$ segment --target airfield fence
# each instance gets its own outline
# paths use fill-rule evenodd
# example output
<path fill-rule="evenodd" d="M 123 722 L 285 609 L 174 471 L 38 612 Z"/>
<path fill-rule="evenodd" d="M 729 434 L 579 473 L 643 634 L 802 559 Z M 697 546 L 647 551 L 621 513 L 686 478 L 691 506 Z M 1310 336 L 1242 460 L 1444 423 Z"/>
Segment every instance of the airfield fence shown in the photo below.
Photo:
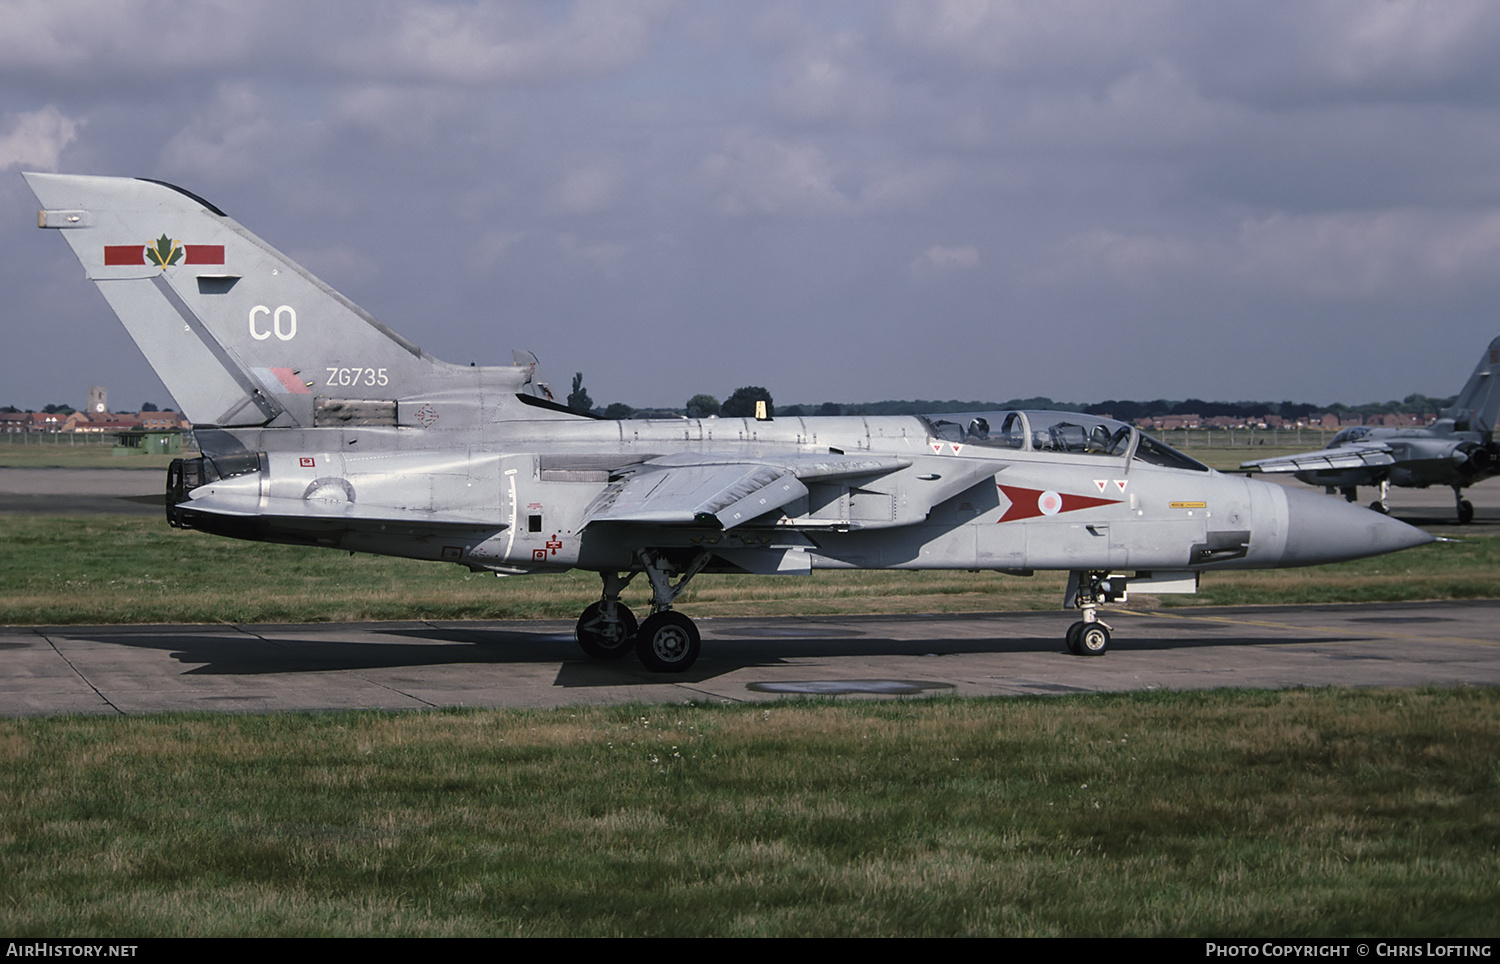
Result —
<path fill-rule="evenodd" d="M 115 432 L 16 432 L 0 434 L 0 439 L 4 439 L 4 444 L 37 446 L 41 445 L 82 447 L 87 446 L 113 447 L 117 441 Z"/>
<path fill-rule="evenodd" d="M 1214 428 L 1159 430 L 1147 430 L 1147 433 L 1176 448 L 1209 447 L 1246 447 L 1267 446 L 1306 447 L 1310 450 L 1323 448 L 1338 430 L 1313 427 L 1300 428 Z"/>
<path fill-rule="evenodd" d="M 1312 427 L 1300 428 L 1218 428 L 1147 430 L 1149 434 L 1177 448 L 1207 447 L 1304 446 L 1310 449 L 1323 448 L 1337 430 Z M 39 433 L 35 432 L 0 433 L 0 444 L 16 445 L 89 446 L 112 446 L 117 444 L 115 432 L 90 433 L 68 432 Z M 184 432 L 183 449 L 195 448 L 191 432 Z"/>

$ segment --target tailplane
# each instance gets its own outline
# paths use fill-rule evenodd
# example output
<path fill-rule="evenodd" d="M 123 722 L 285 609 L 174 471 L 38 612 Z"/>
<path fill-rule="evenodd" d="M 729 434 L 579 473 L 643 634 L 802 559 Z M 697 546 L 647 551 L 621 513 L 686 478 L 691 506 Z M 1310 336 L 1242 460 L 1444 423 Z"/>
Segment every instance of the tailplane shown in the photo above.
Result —
<path fill-rule="evenodd" d="M 23 175 L 42 205 L 37 224 L 60 232 L 184 413 L 194 424 L 223 426 L 310 427 L 319 423 L 319 407 L 352 399 L 377 404 L 430 391 L 452 366 L 430 357 L 200 197 L 162 182 L 137 179 L 29 173 Z"/>
<path fill-rule="evenodd" d="M 1457 431 L 1475 431 L 1487 435 L 1494 432 L 1500 409 L 1500 361 L 1500 336 L 1491 341 L 1469 379 L 1451 406 L 1441 412 L 1444 418 L 1453 418 Z"/>

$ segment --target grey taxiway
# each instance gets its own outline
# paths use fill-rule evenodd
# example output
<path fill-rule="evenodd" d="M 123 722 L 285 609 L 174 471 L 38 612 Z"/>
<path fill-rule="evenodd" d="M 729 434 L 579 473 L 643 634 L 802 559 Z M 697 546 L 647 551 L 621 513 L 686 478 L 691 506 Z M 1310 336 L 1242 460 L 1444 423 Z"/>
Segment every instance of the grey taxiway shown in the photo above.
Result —
<path fill-rule="evenodd" d="M 1500 601 L 1387 605 L 1207 608 L 1117 613 L 1131 628 L 1131 642 L 1096 660 L 1071 657 L 1056 638 L 1068 612 L 852 617 L 723 618 L 702 620 L 704 636 L 714 644 L 690 672 L 665 678 L 631 661 L 591 661 L 577 650 L 570 621 L 504 622 L 417 622 L 326 625 L 0 627 L 6 669 L 0 677 L 0 714 L 13 716 L 64 713 L 130 714 L 172 710 L 251 711 L 478 706 L 543 707 L 605 703 L 775 700 L 791 695 L 919 696 L 926 694 L 993 696 L 1222 687 L 1500 685 Z"/>

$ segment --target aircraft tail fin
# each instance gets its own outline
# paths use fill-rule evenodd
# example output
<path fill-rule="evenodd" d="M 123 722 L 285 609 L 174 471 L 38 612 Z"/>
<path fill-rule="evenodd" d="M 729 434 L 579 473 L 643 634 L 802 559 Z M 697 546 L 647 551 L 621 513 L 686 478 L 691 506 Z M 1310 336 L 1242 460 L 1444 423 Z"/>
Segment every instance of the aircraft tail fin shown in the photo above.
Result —
<path fill-rule="evenodd" d="M 203 199 L 170 184 L 142 179 L 25 173 L 26 181 L 41 203 L 38 227 L 59 230 L 188 419 L 199 425 L 289 427 L 318 425 L 318 410 L 329 403 L 375 405 L 429 389 L 432 374 L 451 367 L 427 355 Z"/>
<path fill-rule="evenodd" d="M 1454 419 L 1456 431 L 1470 430 L 1488 434 L 1494 432 L 1500 411 L 1500 336 L 1491 341 L 1473 372 L 1451 407 L 1442 412 L 1443 417 Z"/>

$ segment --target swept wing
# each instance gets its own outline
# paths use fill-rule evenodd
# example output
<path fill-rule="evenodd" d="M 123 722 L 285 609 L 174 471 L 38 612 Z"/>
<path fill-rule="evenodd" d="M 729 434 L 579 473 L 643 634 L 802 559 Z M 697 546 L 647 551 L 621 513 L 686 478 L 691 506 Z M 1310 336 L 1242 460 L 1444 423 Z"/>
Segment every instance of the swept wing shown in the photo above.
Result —
<path fill-rule="evenodd" d="M 1345 446 L 1313 452 L 1241 462 L 1240 469 L 1246 471 L 1269 473 L 1286 473 L 1353 469 L 1394 465 L 1396 459 L 1389 445 L 1379 443 Z"/>
<path fill-rule="evenodd" d="M 805 480 L 830 481 L 888 475 L 910 466 L 910 460 L 896 457 L 790 456 L 772 459 L 750 459 L 679 454 L 656 458 L 632 467 L 606 487 L 585 512 L 583 527 L 606 522 L 625 522 L 670 525 L 714 524 L 728 530 L 808 496 Z"/>

